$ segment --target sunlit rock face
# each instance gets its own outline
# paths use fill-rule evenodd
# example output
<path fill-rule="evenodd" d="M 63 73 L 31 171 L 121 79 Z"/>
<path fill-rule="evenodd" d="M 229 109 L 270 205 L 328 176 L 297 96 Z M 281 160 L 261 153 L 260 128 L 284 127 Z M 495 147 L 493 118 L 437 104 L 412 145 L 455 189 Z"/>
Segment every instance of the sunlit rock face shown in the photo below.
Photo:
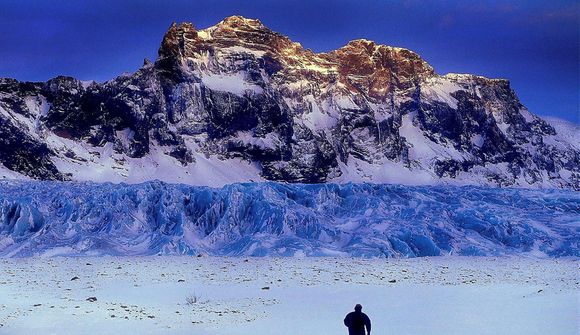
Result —
<path fill-rule="evenodd" d="M 580 152 L 577 126 L 564 123 L 549 123 L 529 112 L 519 101 L 508 81 L 465 74 L 440 75 L 416 53 L 406 49 L 381 45 L 365 40 L 356 40 L 339 49 L 326 53 L 316 53 L 265 27 L 260 21 L 232 16 L 207 29 L 198 29 L 189 23 L 172 24 L 162 40 L 157 60 L 149 62 L 133 74 L 125 74 L 105 83 L 83 82 L 67 77 L 57 77 L 45 83 L 20 82 L 10 79 L 0 79 L 0 172 L 5 178 L 19 178 L 137 182 L 155 179 L 201 185 L 221 185 L 233 182 L 267 180 L 308 183 L 363 181 L 382 183 L 429 184 L 442 183 L 580 189 Z"/>

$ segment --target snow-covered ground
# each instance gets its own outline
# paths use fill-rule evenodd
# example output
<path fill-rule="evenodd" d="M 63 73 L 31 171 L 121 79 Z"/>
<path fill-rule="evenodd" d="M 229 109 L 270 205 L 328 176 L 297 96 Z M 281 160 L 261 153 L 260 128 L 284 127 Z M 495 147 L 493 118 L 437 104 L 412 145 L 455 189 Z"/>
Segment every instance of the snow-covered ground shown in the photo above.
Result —
<path fill-rule="evenodd" d="M 0 334 L 206 334 L 210 335 L 265 334 L 285 335 L 308 334 L 347 334 L 341 321 L 356 303 L 361 303 L 373 322 L 373 334 L 504 334 L 572 334 L 578 334 L 580 318 L 579 260 L 561 259 L 446 257 L 403 259 L 307 258 L 243 258 L 164 256 L 145 257 L 51 258 L 0 259 Z M 96 302 L 86 301 L 90 297 L 96 297 Z"/>

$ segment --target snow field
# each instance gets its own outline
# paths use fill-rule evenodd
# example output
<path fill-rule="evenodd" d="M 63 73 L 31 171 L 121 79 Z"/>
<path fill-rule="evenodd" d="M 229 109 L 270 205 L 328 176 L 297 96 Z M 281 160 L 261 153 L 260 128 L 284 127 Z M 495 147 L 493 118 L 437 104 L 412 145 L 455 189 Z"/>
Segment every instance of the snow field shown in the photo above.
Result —
<path fill-rule="evenodd" d="M 356 303 L 361 303 L 373 322 L 373 334 L 561 334 L 578 334 L 579 306 L 578 260 L 562 259 L 443 257 L 407 259 L 305 258 L 170 257 L 30 258 L 0 260 L 0 334 L 200 334 L 215 335 L 270 334 L 286 335 L 305 334 L 347 334 L 341 321 Z M 97 298 L 94 302 L 86 301 L 91 297 Z"/>

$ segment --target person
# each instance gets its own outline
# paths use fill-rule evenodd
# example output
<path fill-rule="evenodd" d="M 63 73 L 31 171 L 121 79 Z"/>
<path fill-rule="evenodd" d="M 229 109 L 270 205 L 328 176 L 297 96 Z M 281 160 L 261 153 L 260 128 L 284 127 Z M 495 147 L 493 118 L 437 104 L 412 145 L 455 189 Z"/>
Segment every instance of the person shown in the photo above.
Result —
<path fill-rule="evenodd" d="M 351 312 L 345 316 L 344 323 L 347 328 L 348 326 L 349 335 L 366 335 L 364 334 L 371 335 L 371 322 L 369 318 L 366 314 L 362 313 L 362 305 L 358 304 L 354 307 L 354 312 Z M 365 331 L 365 326 L 366 328 L 366 334 Z"/>

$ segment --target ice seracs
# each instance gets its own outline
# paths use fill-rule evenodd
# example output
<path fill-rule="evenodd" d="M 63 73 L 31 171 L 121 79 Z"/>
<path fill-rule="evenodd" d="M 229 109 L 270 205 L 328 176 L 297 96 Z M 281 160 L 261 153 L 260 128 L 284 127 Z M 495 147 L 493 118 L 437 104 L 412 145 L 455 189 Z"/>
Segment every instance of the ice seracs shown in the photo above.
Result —
<path fill-rule="evenodd" d="M 534 257 L 580 257 L 577 205 L 580 201 L 578 192 L 562 190 L 535 190 L 439 186 L 408 186 L 365 184 L 321 184 L 315 185 L 268 183 L 231 184 L 220 188 L 199 187 L 151 182 L 136 185 L 25 181 L 3 181 L 0 187 L 0 256 L 65 255 L 103 255 L 204 254 L 208 255 L 406 257 L 460 255 L 524 255 Z M 200 165 L 207 166 L 210 178 L 233 174 L 237 170 L 227 167 L 212 166 L 202 157 L 196 157 Z M 268 135 L 256 143 L 249 134 L 236 134 L 255 147 L 270 151 L 278 140 Z M 418 180 L 422 175 L 399 172 L 393 167 L 398 179 Z M 354 161 L 353 165 L 365 166 L 363 161 Z"/>

